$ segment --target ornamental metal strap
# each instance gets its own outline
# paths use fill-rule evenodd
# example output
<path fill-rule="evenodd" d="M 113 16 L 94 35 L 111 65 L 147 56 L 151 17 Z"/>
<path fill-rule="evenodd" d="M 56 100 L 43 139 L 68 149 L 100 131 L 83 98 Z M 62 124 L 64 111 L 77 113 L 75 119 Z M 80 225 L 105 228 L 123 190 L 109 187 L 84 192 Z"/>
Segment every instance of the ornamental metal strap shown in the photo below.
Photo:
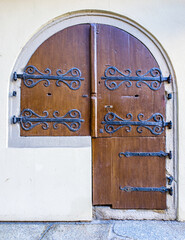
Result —
<path fill-rule="evenodd" d="M 172 187 L 168 188 L 167 188 L 163 186 L 158 188 L 156 187 L 136 187 L 124 186 L 126 187 L 121 188 L 123 187 L 120 187 L 120 190 L 127 192 L 139 191 L 144 192 L 158 192 L 165 193 L 167 192 L 171 195 L 173 195 L 173 191 Z"/>
<path fill-rule="evenodd" d="M 172 122 L 165 122 L 164 119 L 163 115 L 159 113 L 155 113 L 149 118 L 145 120 L 141 120 L 145 117 L 144 116 L 142 113 L 138 114 L 137 119 L 138 117 L 138 121 L 132 121 L 133 117 L 131 113 L 128 113 L 126 116 L 127 119 L 124 119 L 120 117 L 116 114 L 112 112 L 108 112 L 104 117 L 104 121 L 100 122 L 103 124 L 105 124 L 104 127 L 105 131 L 110 134 L 115 132 L 119 130 L 120 128 L 125 127 L 127 132 L 131 132 L 132 128 L 131 126 L 137 126 L 137 131 L 138 133 L 142 133 L 144 128 L 148 130 L 153 134 L 155 135 L 159 135 L 162 134 L 167 125 L 170 130 L 172 127 Z"/>
<path fill-rule="evenodd" d="M 172 159 L 172 154 L 171 150 L 169 153 L 163 152 L 165 151 L 153 152 L 130 152 L 126 151 L 128 152 L 120 152 L 119 155 L 120 159 L 122 156 L 129 157 L 137 156 L 142 157 L 164 157 L 168 156 L 169 159 Z"/>
<path fill-rule="evenodd" d="M 114 90 L 118 88 L 119 88 L 124 82 L 126 87 L 128 87 L 128 88 L 132 86 L 132 81 L 136 81 L 136 87 L 141 88 L 142 84 L 143 84 L 147 85 L 150 89 L 155 91 L 160 89 L 163 82 L 166 81 L 171 84 L 171 74 L 167 77 L 163 77 L 162 74 L 161 70 L 158 68 L 153 68 L 149 70 L 149 71 L 142 75 L 141 70 L 137 70 L 136 72 L 136 76 L 130 76 L 132 72 L 130 69 L 126 69 L 124 73 L 119 70 L 115 67 L 111 66 L 106 69 L 104 73 L 104 77 L 101 77 L 102 80 L 105 80 L 105 86 L 110 90 Z"/>
<path fill-rule="evenodd" d="M 13 116 L 12 122 L 15 124 L 19 122 L 21 126 L 24 130 L 28 131 L 32 129 L 36 126 L 41 124 L 43 130 L 47 130 L 49 128 L 49 124 L 47 124 L 51 122 L 53 123 L 53 127 L 54 129 L 58 129 L 58 124 L 62 124 L 66 126 L 70 131 L 74 132 L 78 131 L 81 127 L 81 122 L 85 122 L 83 121 L 85 120 L 81 119 L 81 114 L 79 110 L 75 109 L 73 109 L 68 112 L 63 116 L 59 118 L 59 112 L 54 110 L 53 114 L 53 118 L 48 117 L 49 115 L 47 111 L 43 111 L 44 116 L 41 116 L 35 113 L 33 110 L 29 109 L 25 109 L 21 112 L 20 117 Z"/>
<path fill-rule="evenodd" d="M 72 68 L 65 73 L 62 73 L 62 70 L 58 69 L 56 72 L 56 75 L 51 75 L 51 70 L 48 68 L 47 67 L 44 71 L 45 73 L 40 72 L 35 66 L 31 65 L 30 65 L 25 68 L 23 73 L 21 74 L 16 74 L 18 73 L 14 72 L 13 78 L 16 82 L 17 78 L 18 78 L 22 79 L 25 86 L 29 88 L 33 88 L 35 86 L 39 83 L 43 81 L 44 81 L 44 86 L 47 87 L 50 85 L 50 80 L 56 80 L 56 86 L 60 87 L 61 85 L 61 83 L 63 83 L 68 86 L 71 90 L 75 90 L 79 89 L 81 85 L 81 81 L 85 79 L 83 78 L 81 78 L 81 71 L 77 68 Z"/>

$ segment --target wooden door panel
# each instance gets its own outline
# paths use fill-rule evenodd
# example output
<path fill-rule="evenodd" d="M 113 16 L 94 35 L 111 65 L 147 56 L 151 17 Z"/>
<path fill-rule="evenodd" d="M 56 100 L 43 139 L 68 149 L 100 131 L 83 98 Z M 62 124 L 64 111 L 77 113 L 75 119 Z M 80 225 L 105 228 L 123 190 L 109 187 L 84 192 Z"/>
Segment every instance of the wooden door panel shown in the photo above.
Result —
<path fill-rule="evenodd" d="M 128 87 L 129 86 L 128 82 L 123 83 L 120 87 L 114 90 L 109 90 L 105 85 L 105 81 L 100 78 L 104 76 L 105 69 L 108 67 L 114 66 L 120 71 L 126 74 L 125 70 L 129 69 L 132 70 L 131 76 L 136 76 L 136 71 L 141 68 L 141 74 L 148 72 L 151 68 L 158 67 L 158 64 L 148 49 L 137 39 L 124 31 L 114 27 L 106 25 L 98 25 L 97 44 L 98 80 L 98 137 L 123 136 L 154 136 L 151 132 L 143 128 L 142 134 L 136 131 L 135 126 L 129 133 L 124 127 L 113 133 L 107 133 L 104 128 L 102 121 L 104 121 L 104 116 L 109 112 L 113 112 L 123 119 L 127 119 L 126 117 L 129 112 L 133 117 L 133 121 L 137 121 L 140 113 L 144 114 L 143 120 L 149 119 L 153 114 L 158 113 L 162 114 L 165 120 L 165 105 L 164 86 L 162 85 L 160 89 L 156 91 L 152 90 L 144 83 L 140 83 L 140 87 L 136 87 L 136 82 L 132 82 L 132 86 Z M 109 109 L 104 106 L 111 106 Z"/>
<path fill-rule="evenodd" d="M 40 116 L 44 116 L 43 110 L 49 112 L 49 117 L 52 118 L 54 111 L 58 111 L 58 118 L 63 116 L 73 109 L 80 111 L 81 117 L 85 122 L 81 122 L 81 126 L 79 130 L 74 132 L 69 130 L 67 126 L 63 124 L 59 124 L 57 129 L 53 128 L 52 123 L 49 123 L 49 128 L 43 131 L 42 124 L 35 127 L 28 131 L 21 129 L 21 136 L 67 136 L 80 135 L 78 136 L 90 135 L 90 62 L 89 43 L 90 25 L 78 25 L 63 30 L 57 33 L 44 42 L 35 52 L 29 61 L 27 65 L 34 65 L 37 69 L 43 73 L 46 68 L 50 69 L 52 75 L 57 75 L 56 70 L 61 69 L 63 74 L 73 68 L 78 68 L 81 72 L 81 77 L 85 79 L 81 81 L 81 86 L 79 89 L 75 90 L 70 89 L 65 83 L 61 82 L 61 86 L 56 86 L 56 80 L 50 80 L 50 85 L 47 87 L 44 86 L 44 82 L 40 82 L 35 86 L 31 88 L 26 87 L 22 80 L 21 89 L 21 110 L 26 109 L 31 109 Z M 75 83 L 71 86 L 75 87 Z M 71 114 L 75 114 L 73 111 Z M 67 117 L 70 117 L 68 113 Z"/>
<path fill-rule="evenodd" d="M 166 209 L 166 194 L 159 192 L 127 192 L 120 190 L 120 187 L 130 186 L 131 187 L 166 187 L 165 166 L 165 157 L 137 157 L 139 156 L 131 157 L 125 157 L 124 155 L 120 158 L 117 153 L 129 151 L 130 152 L 154 152 L 165 151 L 165 138 L 161 137 L 157 138 L 142 137 L 144 138 L 117 138 L 113 139 L 113 144 L 112 148 L 114 152 L 112 159 L 113 172 L 112 177 L 112 197 L 113 195 L 112 203 L 113 201 L 112 208 L 135 209 Z"/>
<path fill-rule="evenodd" d="M 159 187 L 166 186 L 165 169 L 165 157 L 119 157 L 118 153 L 127 151 L 134 152 L 154 152 L 165 151 L 165 137 L 156 138 L 142 137 L 143 138 L 131 137 L 125 137 L 123 138 L 118 137 L 114 138 L 99 138 L 93 139 L 93 205 L 112 205 L 113 208 L 126 209 L 166 209 L 166 194 L 158 192 L 125 192 L 120 190 L 120 186 L 123 187 L 127 186 L 136 187 Z"/>
<path fill-rule="evenodd" d="M 112 174 L 112 158 L 111 154 L 112 154 L 111 150 L 112 144 L 112 139 L 110 138 L 92 138 L 92 144 L 93 172 L 93 205 L 112 205 L 112 188 L 111 190 L 112 180 L 111 178 Z"/>

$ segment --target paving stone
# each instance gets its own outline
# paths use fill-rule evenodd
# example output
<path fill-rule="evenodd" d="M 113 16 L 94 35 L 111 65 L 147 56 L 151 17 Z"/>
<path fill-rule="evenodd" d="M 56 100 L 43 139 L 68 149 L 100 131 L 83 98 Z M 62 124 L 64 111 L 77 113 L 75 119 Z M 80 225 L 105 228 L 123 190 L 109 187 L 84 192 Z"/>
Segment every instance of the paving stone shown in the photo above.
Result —
<path fill-rule="evenodd" d="M 113 232 L 119 236 L 125 237 L 136 240 L 185 240 L 185 223 L 183 223 L 172 221 L 125 221 L 116 222 L 113 228 Z"/>
<path fill-rule="evenodd" d="M 56 223 L 0 223 L 0 240 L 185 240 L 185 222 L 167 221 L 145 221 L 147 220 L 139 221 L 128 220 L 126 221 L 96 221 L 85 223 L 74 222 Z"/>
<path fill-rule="evenodd" d="M 43 239 L 44 240 L 79 240 L 107 240 L 109 235 L 109 231 L 110 231 L 112 225 L 110 224 L 65 224 L 58 224 L 54 229 L 54 230 L 51 229 L 45 236 Z"/>
<path fill-rule="evenodd" d="M 135 240 L 130 238 L 125 237 L 127 238 L 124 237 L 120 238 L 115 237 L 109 240 Z"/>
<path fill-rule="evenodd" d="M 42 234 L 45 230 L 47 228 L 48 224 L 32 223 L 0 223 L 0 240 L 39 240 Z"/>

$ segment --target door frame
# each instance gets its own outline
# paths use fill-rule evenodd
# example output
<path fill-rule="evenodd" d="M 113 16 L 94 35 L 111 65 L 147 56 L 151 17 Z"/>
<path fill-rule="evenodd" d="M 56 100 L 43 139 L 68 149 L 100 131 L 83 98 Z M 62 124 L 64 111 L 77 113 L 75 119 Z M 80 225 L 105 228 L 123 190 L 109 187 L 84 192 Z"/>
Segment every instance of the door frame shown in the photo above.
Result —
<path fill-rule="evenodd" d="M 11 147 L 77 147 L 88 147 L 91 143 L 90 137 L 25 137 L 20 137 L 20 128 L 18 124 L 14 125 L 11 124 L 11 117 L 14 115 L 19 115 L 20 111 L 20 81 L 12 81 L 13 71 L 22 73 L 25 66 L 34 52 L 44 41 L 57 32 L 74 25 L 89 23 L 97 23 L 110 25 L 121 29 L 129 33 L 140 40 L 151 52 L 157 61 L 164 76 L 171 74 L 173 80 L 173 84 L 165 84 L 165 91 L 173 94 L 173 98 L 169 100 L 166 106 L 166 121 L 172 120 L 173 124 L 173 129 L 170 131 L 166 131 L 166 151 L 172 150 L 173 154 L 173 160 L 166 159 L 166 165 L 167 173 L 173 175 L 175 180 L 173 183 L 174 193 L 173 197 L 167 195 L 167 210 L 162 211 L 144 210 L 114 210 L 107 207 L 94 207 L 94 211 L 96 216 L 103 219 L 158 219 L 171 220 L 176 219 L 177 201 L 177 106 L 177 101 L 176 92 L 177 94 L 175 75 L 171 62 L 167 54 L 161 45 L 151 33 L 137 23 L 123 16 L 109 12 L 93 10 L 84 10 L 63 15 L 56 19 L 48 23 L 44 26 L 26 43 L 24 48 L 21 51 L 12 70 L 9 88 L 11 93 L 14 90 L 18 91 L 16 99 L 9 98 L 9 125 L 8 146 Z"/>

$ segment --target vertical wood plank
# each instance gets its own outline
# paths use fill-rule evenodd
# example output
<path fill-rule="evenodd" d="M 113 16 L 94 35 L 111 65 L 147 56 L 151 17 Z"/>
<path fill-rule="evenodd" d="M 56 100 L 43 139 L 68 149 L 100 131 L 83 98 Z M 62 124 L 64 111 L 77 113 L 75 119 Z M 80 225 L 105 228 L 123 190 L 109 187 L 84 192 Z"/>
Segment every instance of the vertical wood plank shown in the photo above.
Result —
<path fill-rule="evenodd" d="M 92 146 L 93 166 L 93 205 L 111 205 L 112 203 L 112 192 L 111 188 L 112 182 L 111 174 L 112 170 L 112 164 L 111 149 L 112 139 L 110 138 L 92 138 Z"/>
<path fill-rule="evenodd" d="M 90 37 L 90 45 L 91 69 L 91 136 L 93 137 L 97 137 L 97 47 L 96 28 L 96 24 L 91 24 Z"/>

